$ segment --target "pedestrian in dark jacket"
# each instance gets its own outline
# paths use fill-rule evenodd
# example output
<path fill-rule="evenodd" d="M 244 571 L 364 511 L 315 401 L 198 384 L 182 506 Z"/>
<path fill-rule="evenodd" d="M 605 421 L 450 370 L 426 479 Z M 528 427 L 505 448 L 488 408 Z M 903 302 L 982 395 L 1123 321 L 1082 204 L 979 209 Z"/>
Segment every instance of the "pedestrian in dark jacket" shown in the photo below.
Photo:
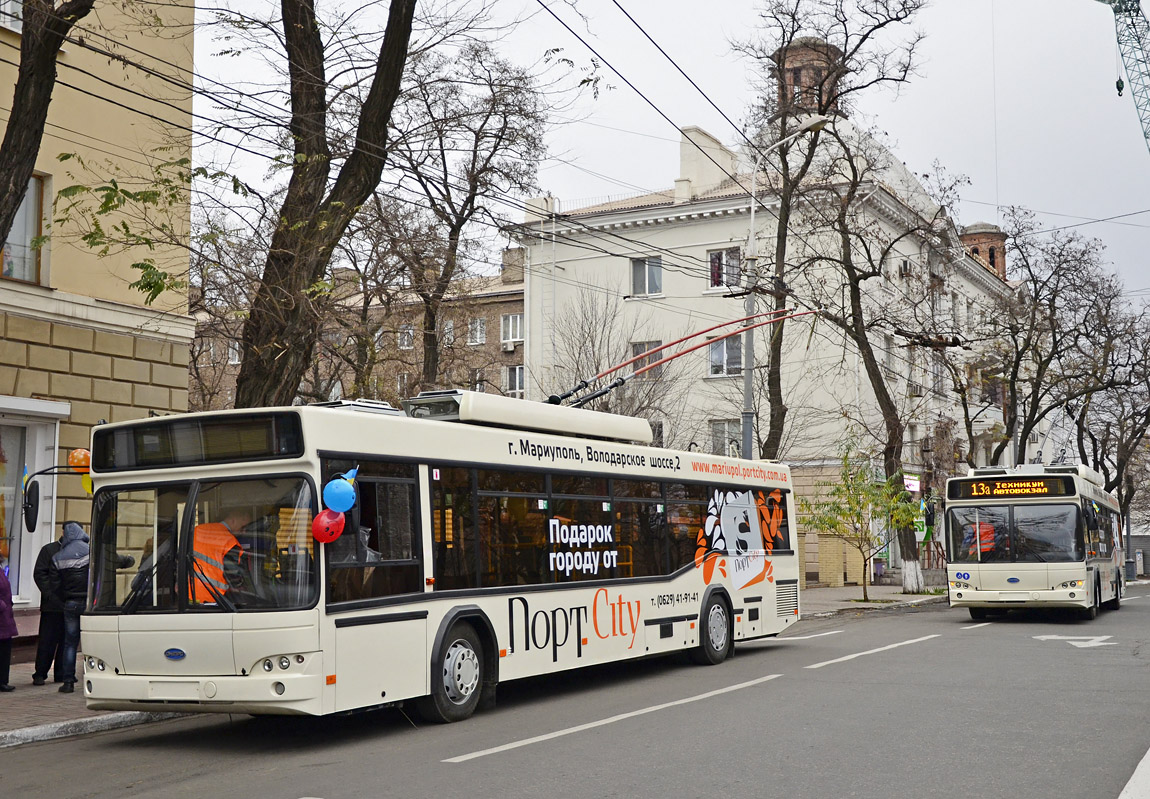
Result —
<path fill-rule="evenodd" d="M 63 681 L 62 675 L 64 626 L 64 604 L 57 596 L 57 591 L 52 579 L 51 566 L 51 559 L 62 547 L 58 539 L 45 545 L 39 551 L 35 564 L 33 574 L 34 580 L 41 593 L 41 599 L 37 649 L 33 679 L 33 685 L 45 685 L 50 667 L 52 668 L 54 681 L 58 683 Z"/>
<path fill-rule="evenodd" d="M 6 564 L 0 564 L 0 692 L 9 692 L 14 690 L 13 686 L 9 683 L 12 642 L 18 633 L 13 612 L 12 592 L 6 571 Z"/>
<path fill-rule="evenodd" d="M 65 521 L 59 549 L 52 557 L 49 578 L 56 591 L 56 596 L 64 605 L 64 638 L 62 648 L 62 684 L 59 690 L 64 693 L 73 693 L 76 680 L 76 660 L 80 642 L 80 618 L 86 603 L 90 560 L 89 538 L 77 521 Z M 115 558 L 116 569 L 126 569 L 134 565 L 134 558 L 129 555 L 120 555 Z"/>
<path fill-rule="evenodd" d="M 50 580 L 56 591 L 56 598 L 63 604 L 64 634 L 61 657 L 61 670 L 62 684 L 59 691 L 72 694 L 76 680 L 76 661 L 80 640 L 80 617 L 86 602 L 90 554 L 89 539 L 78 522 L 64 521 L 60 550 L 51 557 Z"/>

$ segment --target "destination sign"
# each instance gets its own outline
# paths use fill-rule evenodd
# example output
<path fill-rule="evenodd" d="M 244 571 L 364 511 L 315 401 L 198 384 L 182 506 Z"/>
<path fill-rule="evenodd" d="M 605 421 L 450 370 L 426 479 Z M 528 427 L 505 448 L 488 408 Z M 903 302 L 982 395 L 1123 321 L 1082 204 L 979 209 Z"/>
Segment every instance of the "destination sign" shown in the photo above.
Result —
<path fill-rule="evenodd" d="M 948 499 L 994 499 L 1054 496 L 1058 497 L 1071 496 L 1075 494 L 1073 478 L 1066 476 L 1027 476 L 958 480 L 951 481 L 948 485 Z"/>

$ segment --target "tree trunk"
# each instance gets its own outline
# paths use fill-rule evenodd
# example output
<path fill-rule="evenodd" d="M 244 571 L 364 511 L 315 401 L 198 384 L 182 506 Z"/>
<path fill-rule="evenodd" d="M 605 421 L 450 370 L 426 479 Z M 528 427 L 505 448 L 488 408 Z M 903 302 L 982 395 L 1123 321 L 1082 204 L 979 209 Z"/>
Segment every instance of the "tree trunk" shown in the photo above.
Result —
<path fill-rule="evenodd" d="M 295 159 L 277 230 L 273 234 L 263 274 L 243 335 L 243 359 L 237 380 L 236 407 L 292 404 L 321 334 L 320 318 L 308 293 L 326 274 L 333 251 L 360 207 L 377 187 L 383 170 L 387 123 L 399 91 L 413 20 L 415 0 L 393 0 L 371 88 L 360 115 L 355 145 L 324 200 L 330 169 L 330 152 L 327 135 L 327 104 L 323 46 L 311 0 L 282 0 L 285 42 L 288 55 L 291 86 L 292 133 L 295 141 Z"/>
<path fill-rule="evenodd" d="M 22 8 L 22 22 L 19 71 L 6 128 L 0 148 L 0 243 L 6 242 L 34 171 L 56 78 L 56 59 L 64 40 L 76 22 L 86 17 L 93 8 L 95 0 L 72 0 L 55 9 L 49 0 L 24 0 Z"/>
<path fill-rule="evenodd" d="M 439 385 L 439 361 L 438 311 L 440 304 L 438 299 L 431 297 L 424 297 L 423 329 L 423 366 L 421 380 L 421 390 L 433 390 Z"/>

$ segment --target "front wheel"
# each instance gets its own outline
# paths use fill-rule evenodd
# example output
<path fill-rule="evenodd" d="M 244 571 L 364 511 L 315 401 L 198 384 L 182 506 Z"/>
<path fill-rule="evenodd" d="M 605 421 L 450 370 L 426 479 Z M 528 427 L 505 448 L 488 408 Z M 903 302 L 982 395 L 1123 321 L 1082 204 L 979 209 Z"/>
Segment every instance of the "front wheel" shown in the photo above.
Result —
<path fill-rule="evenodd" d="M 1120 577 L 1114 581 L 1115 597 L 1107 602 L 1106 607 L 1111 610 L 1118 610 L 1121 606 L 1122 582 Z"/>
<path fill-rule="evenodd" d="M 987 609 L 983 608 L 970 607 L 969 610 L 969 614 L 972 620 L 981 621 L 986 619 L 988 615 Z"/>
<path fill-rule="evenodd" d="M 730 616 L 726 603 L 717 595 L 712 595 L 707 601 L 700 615 L 701 630 L 699 644 L 690 654 L 692 660 L 699 665 L 716 665 L 728 657 L 732 646 Z"/>
<path fill-rule="evenodd" d="M 463 622 L 451 626 L 436 657 L 430 695 L 416 700 L 416 707 L 420 715 L 427 720 L 438 723 L 445 723 L 464 720 L 473 714 L 479 702 L 482 691 L 484 675 L 482 644 L 472 625 Z"/>

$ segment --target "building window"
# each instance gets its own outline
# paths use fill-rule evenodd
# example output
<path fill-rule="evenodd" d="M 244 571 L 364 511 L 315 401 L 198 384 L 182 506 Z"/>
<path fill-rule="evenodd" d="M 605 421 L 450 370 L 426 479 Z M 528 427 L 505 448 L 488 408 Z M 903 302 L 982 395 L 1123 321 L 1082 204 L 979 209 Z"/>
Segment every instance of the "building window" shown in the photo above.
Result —
<path fill-rule="evenodd" d="M 449 346 L 453 345 L 455 340 L 454 321 L 452 320 L 448 320 L 444 322 L 442 330 L 442 344 L 445 346 Z"/>
<path fill-rule="evenodd" d="M 724 250 L 711 250 L 707 252 L 707 263 L 710 264 L 711 288 L 718 288 L 722 286 L 738 286 L 742 271 L 742 259 L 737 246 Z"/>
<path fill-rule="evenodd" d="M 22 31 L 22 22 L 23 0 L 0 0 L 0 25 L 14 31 Z"/>
<path fill-rule="evenodd" d="M 713 342 L 710 346 L 710 366 L 709 375 L 714 376 L 725 376 L 738 375 L 742 373 L 742 335 L 736 335 Z"/>
<path fill-rule="evenodd" d="M 742 433 L 740 420 L 735 419 L 729 420 L 711 420 L 712 440 L 712 453 L 718 455 L 739 457 L 741 450 Z"/>
<path fill-rule="evenodd" d="M 486 343 L 486 320 L 482 318 L 471 319 L 468 326 L 468 345 L 481 345 Z"/>
<path fill-rule="evenodd" d="M 397 375 L 397 391 L 401 399 L 409 397 L 412 380 L 412 374 L 404 372 Z"/>
<path fill-rule="evenodd" d="M 523 315 L 519 313 L 517 314 L 506 314 L 502 315 L 501 328 L 501 341 L 506 342 L 523 341 L 522 327 L 523 321 Z"/>
<path fill-rule="evenodd" d="M 989 264 L 992 268 L 996 268 L 996 247 L 989 247 Z"/>
<path fill-rule="evenodd" d="M 971 251 L 972 256 L 979 258 L 980 256 L 980 251 L 979 247 L 973 247 Z"/>
<path fill-rule="evenodd" d="M 652 256 L 645 258 L 631 259 L 632 273 L 632 296 L 646 296 L 662 294 L 662 277 L 661 256 Z"/>
<path fill-rule="evenodd" d="M 401 324 L 398 330 L 398 348 L 402 350 L 410 350 L 414 348 L 414 326 L 411 324 Z"/>
<path fill-rule="evenodd" d="M 521 365 L 505 367 L 505 384 L 504 393 L 508 396 L 516 398 L 523 398 L 525 386 L 525 367 Z"/>
<path fill-rule="evenodd" d="M 795 68 L 791 70 L 792 94 L 792 100 L 796 102 L 801 99 L 802 87 L 802 68 Z"/>
<path fill-rule="evenodd" d="M 485 375 L 483 369 L 475 369 L 473 368 L 468 370 L 468 389 L 475 392 L 483 393 L 486 389 Z"/>
<path fill-rule="evenodd" d="M 40 279 L 40 252 L 35 242 L 41 233 L 43 182 L 41 178 L 35 176 L 30 179 L 28 187 L 17 213 L 8 239 L 5 243 L 0 257 L 3 277 L 31 283 L 38 283 Z"/>
<path fill-rule="evenodd" d="M 228 344 L 228 363 L 231 365 L 238 365 L 241 361 L 241 342 L 232 340 Z"/>
<path fill-rule="evenodd" d="M 644 341 L 642 342 L 632 342 L 631 347 L 632 357 L 637 357 L 662 345 L 662 341 Z M 636 361 L 631 365 L 634 372 L 661 359 L 664 355 L 658 352 Z M 663 365 L 659 365 L 639 376 L 640 379 L 654 379 L 660 377 L 663 369 Z"/>

